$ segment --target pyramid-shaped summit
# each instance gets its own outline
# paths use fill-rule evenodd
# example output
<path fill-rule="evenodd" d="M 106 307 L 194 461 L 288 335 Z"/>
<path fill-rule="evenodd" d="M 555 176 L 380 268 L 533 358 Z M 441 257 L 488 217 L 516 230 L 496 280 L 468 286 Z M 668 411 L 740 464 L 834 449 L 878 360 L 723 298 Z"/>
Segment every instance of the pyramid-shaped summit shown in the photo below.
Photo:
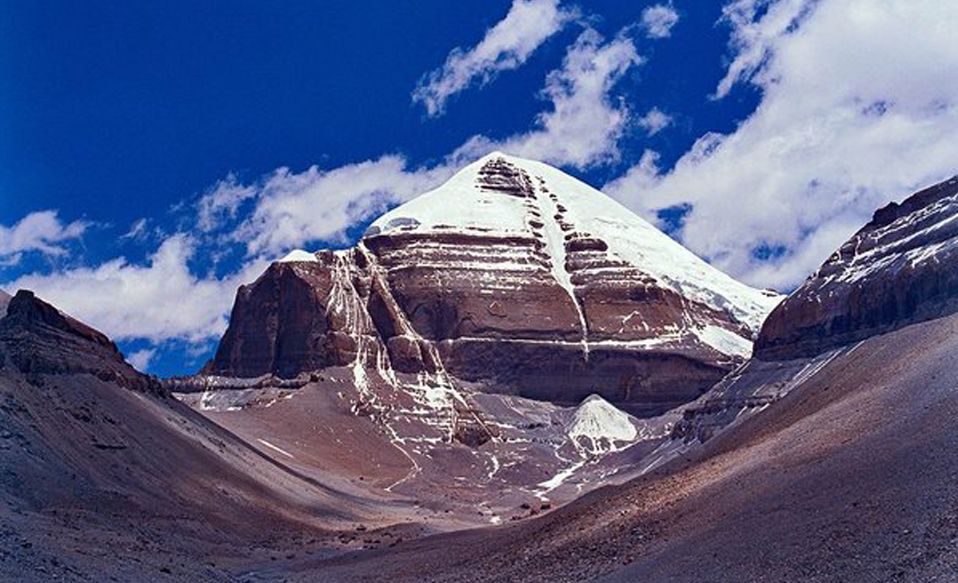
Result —
<path fill-rule="evenodd" d="M 493 153 L 463 168 L 445 184 L 383 215 L 372 224 L 356 248 L 347 251 L 292 254 L 239 292 L 229 328 L 207 373 L 246 377 L 270 374 L 286 377 L 326 367 L 369 365 L 405 373 L 439 369 L 452 379 L 491 392 L 504 392 L 571 405 L 594 393 L 638 415 L 657 412 L 694 398 L 750 354 L 752 338 L 780 297 L 748 287 L 723 274 L 611 198 L 559 170 L 539 162 Z"/>

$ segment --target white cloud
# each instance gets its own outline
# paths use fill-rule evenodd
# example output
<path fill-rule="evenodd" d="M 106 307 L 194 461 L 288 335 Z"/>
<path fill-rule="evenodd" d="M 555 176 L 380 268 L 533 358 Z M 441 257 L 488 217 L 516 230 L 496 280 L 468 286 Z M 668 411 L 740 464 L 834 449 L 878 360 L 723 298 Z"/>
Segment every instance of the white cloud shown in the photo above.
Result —
<path fill-rule="evenodd" d="M 671 5 L 659 4 L 648 7 L 642 11 L 641 22 L 642 27 L 645 31 L 647 37 L 655 39 L 665 38 L 671 36 L 671 29 L 679 22 L 679 15 Z"/>
<path fill-rule="evenodd" d="M 252 186 L 240 184 L 234 174 L 230 173 L 226 178 L 219 181 L 206 191 L 197 204 L 197 227 L 204 232 L 208 232 L 217 229 L 228 219 L 235 219 L 240 207 L 243 202 L 256 196 L 256 190 Z"/>
<path fill-rule="evenodd" d="M 46 210 L 31 213 L 10 227 L 0 225 L 0 264 L 10 265 L 18 263 L 22 253 L 36 251 L 51 256 L 62 256 L 68 252 L 61 244 L 67 241 L 80 238 L 89 227 L 89 223 L 82 221 L 75 221 L 65 225 L 59 218 L 56 210 Z"/>
<path fill-rule="evenodd" d="M 610 93 L 613 87 L 632 66 L 642 63 L 643 59 L 638 54 L 632 41 L 623 34 L 606 43 L 598 32 L 588 28 L 568 50 L 561 68 L 550 72 L 542 95 L 552 102 L 552 109 L 537 116 L 534 130 L 501 140 L 494 140 L 484 136 L 473 137 L 454 154 L 453 158 L 478 156 L 493 150 L 502 150 L 511 154 L 541 160 L 553 164 L 581 168 L 617 160 L 619 155 L 618 145 L 630 118 L 629 110 L 623 102 L 613 102 Z"/>
<path fill-rule="evenodd" d="M 755 83 L 763 92 L 759 108 L 732 134 L 704 134 L 669 172 L 661 172 L 652 153 L 623 177 L 606 186 L 608 192 L 653 219 L 656 210 L 684 203 L 692 204 L 679 236 L 690 249 L 712 260 L 718 267 L 752 284 L 788 289 L 809 274 L 845 239 L 870 218 L 875 208 L 958 172 L 958 75 L 958 50 L 951 24 L 958 21 L 958 4 L 926 0 L 821 0 L 817 3 L 780 0 L 763 12 L 750 12 L 756 2 L 735 2 L 726 10 L 727 18 L 735 27 L 734 55 L 727 78 Z M 728 91 L 720 84 L 718 94 Z"/>
<path fill-rule="evenodd" d="M 315 166 L 296 174 L 285 168 L 278 169 L 255 186 L 255 210 L 232 235 L 235 240 L 245 242 L 249 255 L 271 254 L 275 256 L 310 241 L 345 242 L 347 229 L 384 211 L 390 206 L 406 201 L 438 184 L 451 175 L 453 169 L 445 165 L 429 168 L 410 169 L 401 156 L 388 155 L 375 160 L 346 165 L 330 170 L 322 170 Z"/>
<path fill-rule="evenodd" d="M 147 372 L 149 366 L 156 354 L 156 349 L 152 348 L 148 348 L 135 351 L 125 358 L 134 368 L 141 372 Z"/>
<path fill-rule="evenodd" d="M 731 43 L 735 54 L 713 97 L 718 98 L 725 97 L 736 82 L 746 79 L 761 71 L 771 55 L 777 43 L 797 27 L 810 14 L 816 0 L 736 0 L 724 6 L 722 20 L 732 27 Z M 757 17 L 764 10 L 764 16 Z"/>
<path fill-rule="evenodd" d="M 637 120 L 638 125 L 646 131 L 647 135 L 651 136 L 656 134 L 669 126 L 673 122 L 673 118 L 655 106 L 642 117 Z"/>
<path fill-rule="evenodd" d="M 515 69 L 521 66 L 539 46 L 577 16 L 576 11 L 559 8 L 559 0 L 514 0 L 506 17 L 488 30 L 480 43 L 469 50 L 457 48 L 450 52 L 443 66 L 423 76 L 413 94 L 413 101 L 422 103 L 430 116 L 441 115 L 449 98 L 467 88 L 478 80 L 480 84 L 486 84 L 503 71 Z"/>
<path fill-rule="evenodd" d="M 194 276 L 187 264 L 197 249 L 196 241 L 190 236 L 180 233 L 167 238 L 145 264 L 130 263 L 124 258 L 116 258 L 94 267 L 83 267 L 57 271 L 47 274 L 29 274 L 4 284 L 3 288 L 13 292 L 19 289 L 30 289 L 46 301 L 117 340 L 145 338 L 157 343 L 172 339 L 182 339 L 188 342 L 203 342 L 217 338 L 225 331 L 228 312 L 236 289 L 240 284 L 254 280 L 268 264 L 264 259 L 251 260 L 238 272 L 222 278 Z"/>

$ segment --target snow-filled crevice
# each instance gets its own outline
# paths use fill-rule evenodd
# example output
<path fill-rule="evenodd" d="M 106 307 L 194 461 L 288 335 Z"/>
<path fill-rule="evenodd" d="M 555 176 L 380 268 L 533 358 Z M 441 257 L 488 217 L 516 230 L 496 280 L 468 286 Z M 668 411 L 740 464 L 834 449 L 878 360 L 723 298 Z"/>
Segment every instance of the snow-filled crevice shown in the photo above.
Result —
<path fill-rule="evenodd" d="M 576 294 L 574 285 L 567 267 L 567 253 L 565 243 L 565 233 L 557 217 L 561 217 L 564 213 L 560 209 L 556 198 L 549 193 L 539 177 L 540 183 L 533 186 L 543 225 L 540 232 L 544 235 L 546 249 L 551 261 L 551 273 L 559 285 L 566 291 L 577 314 L 581 333 L 581 345 L 584 358 L 588 360 L 589 355 L 588 332 L 588 325 L 584 310 Z"/>
<path fill-rule="evenodd" d="M 382 369 L 380 374 L 389 379 L 391 386 L 409 391 L 423 408 L 423 412 L 437 416 L 440 427 L 450 442 L 455 438 L 455 434 L 461 415 L 468 415 L 470 420 L 485 428 L 485 424 L 475 413 L 473 408 L 462 393 L 458 390 L 452 377 L 447 371 L 435 343 L 422 337 L 412 324 L 392 293 L 385 272 L 375 255 L 361 241 L 357 246 L 358 251 L 363 254 L 372 280 L 372 286 L 379 294 L 394 318 L 394 325 L 398 333 L 416 343 L 424 353 L 424 361 L 432 365 L 433 370 L 429 371 L 427 366 L 417 374 L 417 382 L 415 386 L 400 385 L 388 360 L 388 353 L 384 344 L 380 341 L 381 348 L 379 352 L 381 362 L 377 363 L 377 368 Z"/>

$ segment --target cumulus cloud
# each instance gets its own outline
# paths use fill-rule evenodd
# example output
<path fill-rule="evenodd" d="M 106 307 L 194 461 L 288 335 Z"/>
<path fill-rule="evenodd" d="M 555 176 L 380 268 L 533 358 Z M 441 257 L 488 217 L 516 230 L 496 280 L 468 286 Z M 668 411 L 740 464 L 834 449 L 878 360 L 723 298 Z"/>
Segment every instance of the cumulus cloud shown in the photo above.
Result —
<path fill-rule="evenodd" d="M 646 114 L 637 120 L 637 124 L 646 131 L 647 135 L 651 136 L 656 134 L 672 124 L 673 118 L 656 107 L 652 107 Z"/>
<path fill-rule="evenodd" d="M 632 42 L 623 32 L 607 43 L 598 32 L 591 28 L 584 31 L 566 53 L 562 66 L 549 74 L 542 95 L 552 103 L 552 109 L 537 116 L 532 131 L 517 134 L 503 140 L 494 140 L 484 136 L 473 137 L 462 146 L 453 157 L 475 157 L 493 150 L 502 150 L 515 155 L 536 159 L 558 165 L 582 168 L 617 160 L 619 156 L 618 144 L 630 119 L 630 111 L 624 103 L 613 101 L 610 93 L 613 87 L 630 68 L 644 62 Z"/>
<path fill-rule="evenodd" d="M 642 13 L 641 18 L 641 24 L 648 38 L 657 39 L 665 38 L 671 36 L 671 29 L 679 22 L 679 15 L 671 4 L 659 4 L 645 8 Z"/>
<path fill-rule="evenodd" d="M 134 352 L 125 358 L 134 368 L 141 372 L 147 372 L 150 365 L 156 354 L 156 349 L 152 348 L 146 348 Z"/>
<path fill-rule="evenodd" d="M 68 241 L 80 238 L 89 227 L 89 223 L 84 221 L 74 221 L 65 225 L 59 218 L 56 210 L 47 210 L 31 213 L 10 227 L 0 225 L 0 263 L 8 265 L 18 263 L 22 253 L 34 251 L 51 256 L 60 256 L 66 254 L 67 250 L 62 244 Z"/>
<path fill-rule="evenodd" d="M 690 249 L 712 260 L 718 267 L 752 284 L 787 289 L 799 283 L 881 206 L 958 172 L 958 77 L 949 74 L 958 67 L 958 49 L 949 23 L 958 21 L 958 5 L 930 0 L 839 0 L 762 2 L 742 0 L 726 7 L 726 21 L 733 25 L 733 57 L 725 79 L 753 83 L 763 91 L 759 108 L 730 135 L 706 134 L 668 172 L 660 168 L 655 153 L 649 153 L 623 177 L 607 185 L 606 191 L 652 219 L 662 208 L 691 205 L 678 235 Z M 716 93 L 727 93 L 724 79 Z"/>
<path fill-rule="evenodd" d="M 196 239 L 180 232 L 166 239 L 144 264 L 131 263 L 123 257 L 112 259 L 94 267 L 82 267 L 55 271 L 48 274 L 29 274 L 2 285 L 7 290 L 29 289 L 67 313 L 97 328 L 116 340 L 146 338 L 157 344 L 173 338 L 195 343 L 217 338 L 225 331 L 229 307 L 236 289 L 241 284 L 254 280 L 269 263 L 261 259 L 251 260 L 239 271 L 222 278 L 195 276 L 188 265 L 197 248 Z"/>
<path fill-rule="evenodd" d="M 326 171 L 314 166 L 298 174 L 282 167 L 252 186 L 256 205 L 250 215 L 232 234 L 234 239 L 245 243 L 249 255 L 278 254 L 309 242 L 346 243 L 347 229 L 374 216 L 431 188 L 450 176 L 454 169 L 444 164 L 429 168 L 410 168 L 402 156 L 388 155 L 375 160 L 346 165 Z"/>
<path fill-rule="evenodd" d="M 449 54 L 443 66 L 423 76 L 412 95 L 413 101 L 423 104 L 429 116 L 437 116 L 443 113 L 448 99 L 475 83 L 484 84 L 494 79 L 500 72 L 519 68 L 540 45 L 563 28 L 569 22 L 577 17 L 576 11 L 559 7 L 559 0 L 515 0 L 505 18 L 486 31 L 484 38 L 479 44 L 470 49 L 455 48 Z"/>

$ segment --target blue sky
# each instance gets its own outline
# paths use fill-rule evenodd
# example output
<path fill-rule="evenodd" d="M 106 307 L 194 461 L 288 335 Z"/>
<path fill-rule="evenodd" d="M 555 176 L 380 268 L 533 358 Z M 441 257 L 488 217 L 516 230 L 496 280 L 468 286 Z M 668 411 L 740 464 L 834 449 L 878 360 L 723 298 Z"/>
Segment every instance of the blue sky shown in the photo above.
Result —
<path fill-rule="evenodd" d="M 958 60 L 947 25 L 955 9 L 934 1 L 736 0 L 729 2 L 562 2 L 558 0 L 355 2 L 76 3 L 14 0 L 5 4 L 0 29 L 0 288 L 29 287 L 114 337 L 139 366 L 158 374 L 187 373 L 202 364 L 222 331 L 235 288 L 291 247 L 347 246 L 375 214 L 435 185 L 464 163 L 494 148 L 545 160 L 605 190 L 729 273 L 749 283 L 786 290 L 797 284 L 881 204 L 956 172 L 958 82 L 947 78 Z"/>

